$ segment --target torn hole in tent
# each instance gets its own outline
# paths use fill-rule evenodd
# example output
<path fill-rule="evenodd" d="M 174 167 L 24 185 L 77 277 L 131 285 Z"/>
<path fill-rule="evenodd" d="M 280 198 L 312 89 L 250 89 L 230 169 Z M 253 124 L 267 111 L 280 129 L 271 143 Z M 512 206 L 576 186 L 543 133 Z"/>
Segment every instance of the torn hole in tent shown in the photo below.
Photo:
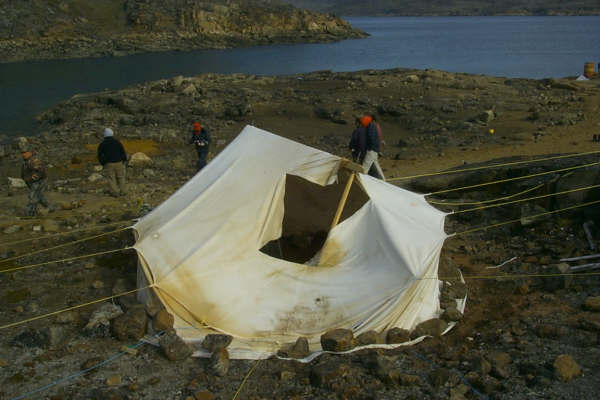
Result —
<path fill-rule="evenodd" d="M 262 252 L 273 257 L 296 263 L 304 263 L 310 260 L 323 246 L 341 200 L 350 175 L 346 170 L 340 170 L 338 183 L 325 186 L 318 185 L 295 175 L 287 175 L 284 199 L 284 214 L 281 237 L 268 243 L 259 250 Z M 338 223 L 350 217 L 368 201 L 369 197 L 355 180 L 351 187 Z"/>

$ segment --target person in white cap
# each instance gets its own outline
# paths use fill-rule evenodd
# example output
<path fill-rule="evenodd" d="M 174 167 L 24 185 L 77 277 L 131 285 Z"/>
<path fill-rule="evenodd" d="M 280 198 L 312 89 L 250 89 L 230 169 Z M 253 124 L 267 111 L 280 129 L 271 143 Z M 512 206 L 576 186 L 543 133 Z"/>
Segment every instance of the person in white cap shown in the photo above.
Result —
<path fill-rule="evenodd" d="M 108 128 L 105 128 L 103 133 L 104 139 L 98 147 L 97 153 L 99 162 L 104 168 L 109 184 L 109 192 L 114 197 L 126 195 L 125 182 L 125 164 L 127 160 L 127 156 L 124 148 L 121 142 L 115 138 L 112 129 Z"/>

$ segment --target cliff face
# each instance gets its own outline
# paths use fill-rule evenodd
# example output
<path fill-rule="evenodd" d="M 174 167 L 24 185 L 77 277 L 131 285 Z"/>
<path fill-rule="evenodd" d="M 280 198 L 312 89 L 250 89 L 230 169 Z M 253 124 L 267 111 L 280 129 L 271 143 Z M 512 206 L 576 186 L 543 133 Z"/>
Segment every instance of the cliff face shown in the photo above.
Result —
<path fill-rule="evenodd" d="M 218 48 L 279 42 L 309 42 L 330 41 L 367 36 L 364 32 L 353 28 L 345 21 L 335 16 L 297 9 L 292 6 L 273 2 L 248 0 L 234 1 L 219 0 L 208 2 L 189 0 L 76 0 L 69 1 L 48 0 L 5 0 L 0 3 L 0 62 L 6 62 L 26 60 L 118 55 L 150 51 L 187 50 L 202 48 Z"/>

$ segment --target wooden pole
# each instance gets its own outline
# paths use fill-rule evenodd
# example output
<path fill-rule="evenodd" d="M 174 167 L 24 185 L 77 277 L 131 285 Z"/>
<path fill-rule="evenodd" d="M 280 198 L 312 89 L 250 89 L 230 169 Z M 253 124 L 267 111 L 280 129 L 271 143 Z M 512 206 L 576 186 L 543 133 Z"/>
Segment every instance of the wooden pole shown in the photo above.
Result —
<path fill-rule="evenodd" d="M 347 182 L 343 193 L 337 208 L 335 216 L 330 228 L 330 231 L 337 225 L 341 216 L 344 207 L 347 200 L 348 195 L 356 173 L 354 171 L 350 176 Z"/>

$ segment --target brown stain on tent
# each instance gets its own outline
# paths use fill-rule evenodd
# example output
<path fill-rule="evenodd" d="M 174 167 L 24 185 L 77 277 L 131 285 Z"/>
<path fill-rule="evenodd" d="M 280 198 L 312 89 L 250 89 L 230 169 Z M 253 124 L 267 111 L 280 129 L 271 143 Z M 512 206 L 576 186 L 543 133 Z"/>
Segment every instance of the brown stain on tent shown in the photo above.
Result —
<path fill-rule="evenodd" d="M 321 256 L 319 262 L 318 267 L 333 267 L 339 264 L 339 262 L 346 256 L 346 252 L 342 251 L 341 247 L 336 241 L 332 239 L 328 239 L 323 247 Z"/>
<path fill-rule="evenodd" d="M 315 334 L 321 331 L 321 326 L 324 320 L 331 320 L 331 313 L 330 304 L 327 296 L 318 296 L 313 301 L 314 307 L 303 305 L 296 305 L 291 310 L 281 313 L 278 317 L 278 323 L 274 328 L 274 332 L 284 334 L 288 334 L 292 332 L 302 335 L 310 335 Z M 341 314 L 334 319 L 339 320 L 343 320 L 343 315 Z M 273 335 L 273 332 L 265 332 L 265 336 Z"/>

